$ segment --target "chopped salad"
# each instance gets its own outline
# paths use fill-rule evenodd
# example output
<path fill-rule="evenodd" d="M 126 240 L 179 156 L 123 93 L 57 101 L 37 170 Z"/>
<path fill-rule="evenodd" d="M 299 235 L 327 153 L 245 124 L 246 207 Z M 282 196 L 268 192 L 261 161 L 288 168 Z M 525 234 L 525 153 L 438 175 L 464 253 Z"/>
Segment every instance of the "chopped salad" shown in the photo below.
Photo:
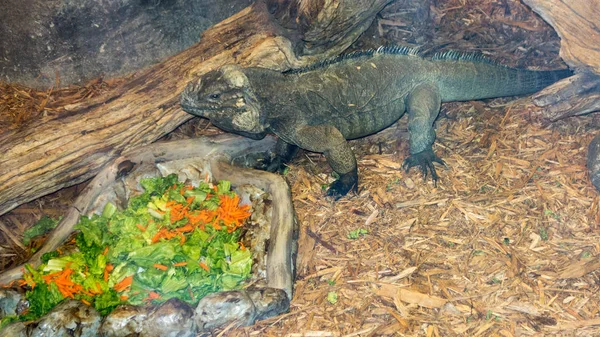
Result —
<path fill-rule="evenodd" d="M 187 186 L 179 182 L 176 175 L 144 179 L 140 182 L 145 190 L 143 194 L 131 198 L 127 209 L 121 211 L 111 204 L 107 204 L 102 214 L 82 218 L 75 228 L 80 231 L 73 240 L 78 249 L 75 253 L 63 254 L 60 250 L 44 255 L 43 264 L 37 268 L 27 267 L 21 285 L 27 288 L 26 297 L 30 303 L 29 312 L 13 319 L 30 320 L 41 317 L 66 298 L 76 299 L 94 307 L 104 316 L 119 304 L 137 305 L 149 302 L 162 302 L 174 297 L 195 305 L 202 297 L 210 293 L 238 288 L 250 276 L 252 261 L 251 253 L 240 241 L 240 229 L 251 214 L 249 205 L 240 205 L 240 199 L 231 189 L 229 181 L 221 181 L 214 185 L 202 181 L 198 187 Z"/>

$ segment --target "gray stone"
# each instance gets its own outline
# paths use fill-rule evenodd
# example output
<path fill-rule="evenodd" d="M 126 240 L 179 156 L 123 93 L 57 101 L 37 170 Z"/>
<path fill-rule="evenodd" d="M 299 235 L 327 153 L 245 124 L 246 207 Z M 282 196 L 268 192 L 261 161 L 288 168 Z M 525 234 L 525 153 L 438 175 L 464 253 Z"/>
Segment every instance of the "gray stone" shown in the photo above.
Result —
<path fill-rule="evenodd" d="M 227 1 L 207 0 L 109 0 L 102 1 L 90 0 L 1 0 L 0 5 L 0 80 L 20 83 L 33 87 L 41 88 L 52 86 L 58 73 L 61 85 L 84 82 L 102 75 L 114 76 L 136 70 L 172 55 L 198 42 L 202 31 L 248 6 L 252 0 L 231 0 Z"/>
<path fill-rule="evenodd" d="M 93 337 L 97 336 L 101 321 L 101 316 L 95 309 L 79 301 L 73 300 L 67 300 L 62 302 L 46 315 L 40 319 L 30 335 L 32 337 Z"/>
<path fill-rule="evenodd" d="M 147 318 L 144 322 L 143 327 L 141 332 L 141 336 L 148 337 L 192 337 L 196 336 L 196 325 L 193 317 L 194 313 L 192 308 L 184 302 L 175 298 L 173 298 L 161 304 L 154 310 L 149 313 Z"/>
<path fill-rule="evenodd" d="M 125 305 L 121 305 L 114 309 L 110 314 L 106 316 L 102 325 L 100 328 L 100 335 L 107 337 L 124 337 L 134 335 L 140 333 L 142 330 L 143 323 L 147 318 L 148 312 L 147 314 L 148 307 Z"/>
<path fill-rule="evenodd" d="M 201 332 L 202 331 L 209 331 L 213 329 L 233 324 L 237 326 L 245 326 L 253 324 L 256 319 L 256 309 L 251 299 L 245 291 L 241 290 L 225 291 L 208 295 L 201 300 L 196 308 L 194 318 Z"/>

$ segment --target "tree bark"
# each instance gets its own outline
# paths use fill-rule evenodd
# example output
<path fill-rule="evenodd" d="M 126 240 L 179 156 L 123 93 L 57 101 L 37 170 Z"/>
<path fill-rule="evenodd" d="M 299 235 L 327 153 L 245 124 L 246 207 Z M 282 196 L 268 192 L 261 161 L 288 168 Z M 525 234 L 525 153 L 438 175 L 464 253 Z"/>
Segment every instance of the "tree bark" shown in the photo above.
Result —
<path fill-rule="evenodd" d="M 354 0 L 341 2 L 270 0 L 258 0 L 255 4 L 207 30 L 198 44 L 166 60 L 143 71 L 105 95 L 87 102 L 66 107 L 68 112 L 53 118 L 40 119 L 23 129 L 3 131 L 0 139 L 0 216 L 21 204 L 93 177 L 104 165 L 125 151 L 154 142 L 190 118 L 179 106 L 179 94 L 192 78 L 228 63 L 238 63 L 244 66 L 259 66 L 281 70 L 299 66 L 342 52 L 369 26 L 375 16 L 390 0 Z M 297 57 L 293 51 L 304 51 L 305 56 Z"/>
<path fill-rule="evenodd" d="M 541 115 L 552 121 L 568 117 L 598 111 L 600 107 L 598 100 L 600 96 L 600 51 L 597 47 L 600 43 L 600 32 L 598 28 L 598 17 L 600 17 L 600 0 L 572 0 L 568 1 L 554 0 L 523 0 L 528 5 L 553 27 L 561 38 L 561 44 L 560 55 L 567 64 L 578 73 L 575 77 L 565 79 L 545 89 L 534 96 L 534 103 L 545 108 Z"/>

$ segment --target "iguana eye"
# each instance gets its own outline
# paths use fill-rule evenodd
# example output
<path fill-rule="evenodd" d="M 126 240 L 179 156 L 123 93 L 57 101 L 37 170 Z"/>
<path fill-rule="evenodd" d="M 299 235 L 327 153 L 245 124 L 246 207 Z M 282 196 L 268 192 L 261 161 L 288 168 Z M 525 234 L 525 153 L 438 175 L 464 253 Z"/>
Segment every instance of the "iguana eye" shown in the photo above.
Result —
<path fill-rule="evenodd" d="M 215 94 L 210 94 L 209 97 L 211 99 L 219 99 L 220 95 L 221 94 L 213 93 Z"/>

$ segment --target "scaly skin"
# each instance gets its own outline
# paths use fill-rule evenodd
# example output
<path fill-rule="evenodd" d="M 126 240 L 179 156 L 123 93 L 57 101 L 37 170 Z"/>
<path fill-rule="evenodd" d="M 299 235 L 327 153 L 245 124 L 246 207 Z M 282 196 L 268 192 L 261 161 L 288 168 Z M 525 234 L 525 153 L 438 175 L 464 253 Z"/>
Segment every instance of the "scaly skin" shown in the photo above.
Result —
<path fill-rule="evenodd" d="M 430 172 L 435 182 L 438 178 L 433 163 L 444 163 L 431 150 L 436 136 L 433 126 L 442 102 L 471 100 L 533 93 L 554 82 L 571 74 L 569 70 L 547 71 L 531 71 L 515 69 L 493 64 L 477 56 L 455 53 L 448 53 L 424 59 L 411 50 L 402 48 L 382 48 L 378 50 L 360 53 L 285 73 L 259 68 L 245 68 L 229 65 L 208 73 L 188 85 L 181 97 L 181 105 L 187 112 L 210 119 L 213 124 L 225 130 L 254 138 L 261 138 L 267 133 L 275 133 L 279 138 L 277 150 L 283 161 L 290 159 L 292 151 L 297 147 L 324 154 L 332 168 L 341 176 L 328 190 L 329 195 L 339 197 L 358 187 L 356 159 L 346 140 L 367 136 L 386 128 L 396 122 L 407 111 L 409 116 L 410 155 L 404 163 L 405 167 L 420 166 L 424 173 Z"/>

